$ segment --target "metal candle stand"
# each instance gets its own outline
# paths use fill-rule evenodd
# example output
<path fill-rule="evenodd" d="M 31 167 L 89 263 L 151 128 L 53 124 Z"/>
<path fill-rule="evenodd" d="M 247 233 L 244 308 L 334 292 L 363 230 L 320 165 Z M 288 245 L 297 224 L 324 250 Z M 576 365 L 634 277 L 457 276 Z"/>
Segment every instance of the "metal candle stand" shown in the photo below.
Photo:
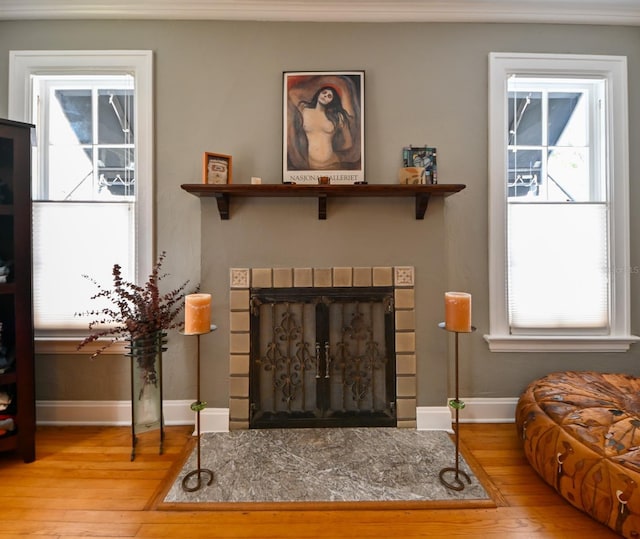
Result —
<path fill-rule="evenodd" d="M 444 468 L 440 471 L 439 476 L 441 483 L 448 488 L 458 491 L 464 490 L 465 486 L 464 482 L 460 478 L 460 476 L 464 477 L 469 485 L 471 480 L 467 473 L 460 469 L 459 464 L 459 411 L 465 407 L 465 403 L 459 399 L 459 354 L 458 341 L 459 331 L 452 331 L 455 335 L 455 398 L 449 402 L 449 406 L 455 410 L 455 462 L 455 467 L 448 467 Z M 444 476 L 449 473 L 453 473 L 454 477 L 451 481 L 447 481 Z M 440 328 L 448 330 L 444 322 L 439 324 Z M 472 326 L 469 332 L 473 332 L 476 328 Z"/>
<path fill-rule="evenodd" d="M 200 424 L 200 412 L 206 407 L 207 403 L 200 400 L 200 336 L 215 331 L 216 327 L 212 325 L 209 331 L 204 333 L 190 334 L 183 333 L 184 335 L 197 337 L 197 400 L 191 404 L 191 409 L 196 412 L 197 438 L 197 468 L 185 475 L 182 481 L 182 487 L 185 492 L 195 492 L 203 486 L 202 475 L 209 476 L 205 486 L 210 486 L 213 481 L 214 475 L 212 471 L 201 467 L 201 460 L 200 443 L 201 439 Z M 189 481 L 194 476 L 198 477 L 195 486 L 188 486 Z"/>

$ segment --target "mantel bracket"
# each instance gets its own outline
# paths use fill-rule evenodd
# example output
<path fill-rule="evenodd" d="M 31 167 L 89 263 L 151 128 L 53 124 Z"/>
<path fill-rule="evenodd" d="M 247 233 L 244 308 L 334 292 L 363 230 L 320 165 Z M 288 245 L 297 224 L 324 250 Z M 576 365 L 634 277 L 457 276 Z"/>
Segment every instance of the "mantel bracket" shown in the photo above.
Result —
<path fill-rule="evenodd" d="M 415 218 L 418 220 L 423 220 L 427 209 L 430 197 L 430 194 L 426 193 L 426 194 L 417 193 L 415 197 Z"/>
<path fill-rule="evenodd" d="M 329 198 L 325 195 L 319 195 L 318 198 L 318 219 L 321 220 L 326 220 L 327 216 L 327 198 Z"/>
<path fill-rule="evenodd" d="M 229 206 L 230 195 L 227 193 L 216 193 L 215 196 L 219 213 L 221 220 L 229 220 L 230 217 Z"/>

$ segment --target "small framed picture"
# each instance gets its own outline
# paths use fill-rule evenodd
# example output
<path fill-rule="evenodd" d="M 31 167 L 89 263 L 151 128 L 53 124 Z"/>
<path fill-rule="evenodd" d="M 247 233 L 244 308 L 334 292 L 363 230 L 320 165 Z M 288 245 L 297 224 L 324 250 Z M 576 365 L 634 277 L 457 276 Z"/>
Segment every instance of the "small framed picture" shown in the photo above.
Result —
<path fill-rule="evenodd" d="M 232 183 L 232 156 L 217 153 L 205 152 L 203 159 L 203 183 L 208 184 L 228 184 Z"/>
<path fill-rule="evenodd" d="M 437 152 L 435 147 L 422 146 L 424 147 L 409 146 L 403 148 L 403 167 L 416 167 L 422 169 L 423 178 L 425 180 L 418 183 L 437 184 Z"/>

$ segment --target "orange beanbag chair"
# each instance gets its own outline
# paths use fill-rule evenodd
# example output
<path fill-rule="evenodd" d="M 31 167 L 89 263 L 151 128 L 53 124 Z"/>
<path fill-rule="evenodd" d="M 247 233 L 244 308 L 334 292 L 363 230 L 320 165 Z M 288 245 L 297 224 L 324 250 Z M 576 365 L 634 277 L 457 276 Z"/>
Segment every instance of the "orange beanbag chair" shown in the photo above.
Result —
<path fill-rule="evenodd" d="M 520 397 L 516 412 L 516 424 L 528 461 L 542 478 L 570 503 L 624 537 L 640 538 L 640 378 L 622 374 L 605 374 L 593 372 L 558 372 L 546 376 L 531 383 Z"/>

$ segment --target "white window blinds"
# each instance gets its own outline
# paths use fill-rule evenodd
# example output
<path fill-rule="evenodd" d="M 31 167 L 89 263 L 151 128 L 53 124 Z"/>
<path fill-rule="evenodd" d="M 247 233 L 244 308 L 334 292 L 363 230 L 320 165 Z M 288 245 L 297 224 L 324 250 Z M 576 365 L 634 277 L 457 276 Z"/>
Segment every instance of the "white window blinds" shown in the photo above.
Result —
<path fill-rule="evenodd" d="M 127 280 L 133 280 L 135 273 L 135 254 L 132 249 L 134 225 L 134 202 L 35 202 L 33 206 L 33 253 L 34 325 L 44 333 L 55 330 L 58 334 L 66 332 L 76 334 L 86 329 L 92 318 L 74 316 L 76 312 L 99 309 L 103 304 L 89 298 L 97 292 L 96 285 L 82 276 L 87 275 L 109 288 L 112 282 L 111 269 L 117 261 L 123 268 L 123 274 Z"/>
<path fill-rule="evenodd" d="M 510 324 L 513 331 L 521 331 L 532 328 L 552 328 L 559 329 L 598 328 L 605 330 L 609 324 L 609 300 L 607 226 L 607 208 L 605 204 L 591 203 L 580 204 L 528 203 L 515 202 L 508 205 L 508 289 Z"/>

